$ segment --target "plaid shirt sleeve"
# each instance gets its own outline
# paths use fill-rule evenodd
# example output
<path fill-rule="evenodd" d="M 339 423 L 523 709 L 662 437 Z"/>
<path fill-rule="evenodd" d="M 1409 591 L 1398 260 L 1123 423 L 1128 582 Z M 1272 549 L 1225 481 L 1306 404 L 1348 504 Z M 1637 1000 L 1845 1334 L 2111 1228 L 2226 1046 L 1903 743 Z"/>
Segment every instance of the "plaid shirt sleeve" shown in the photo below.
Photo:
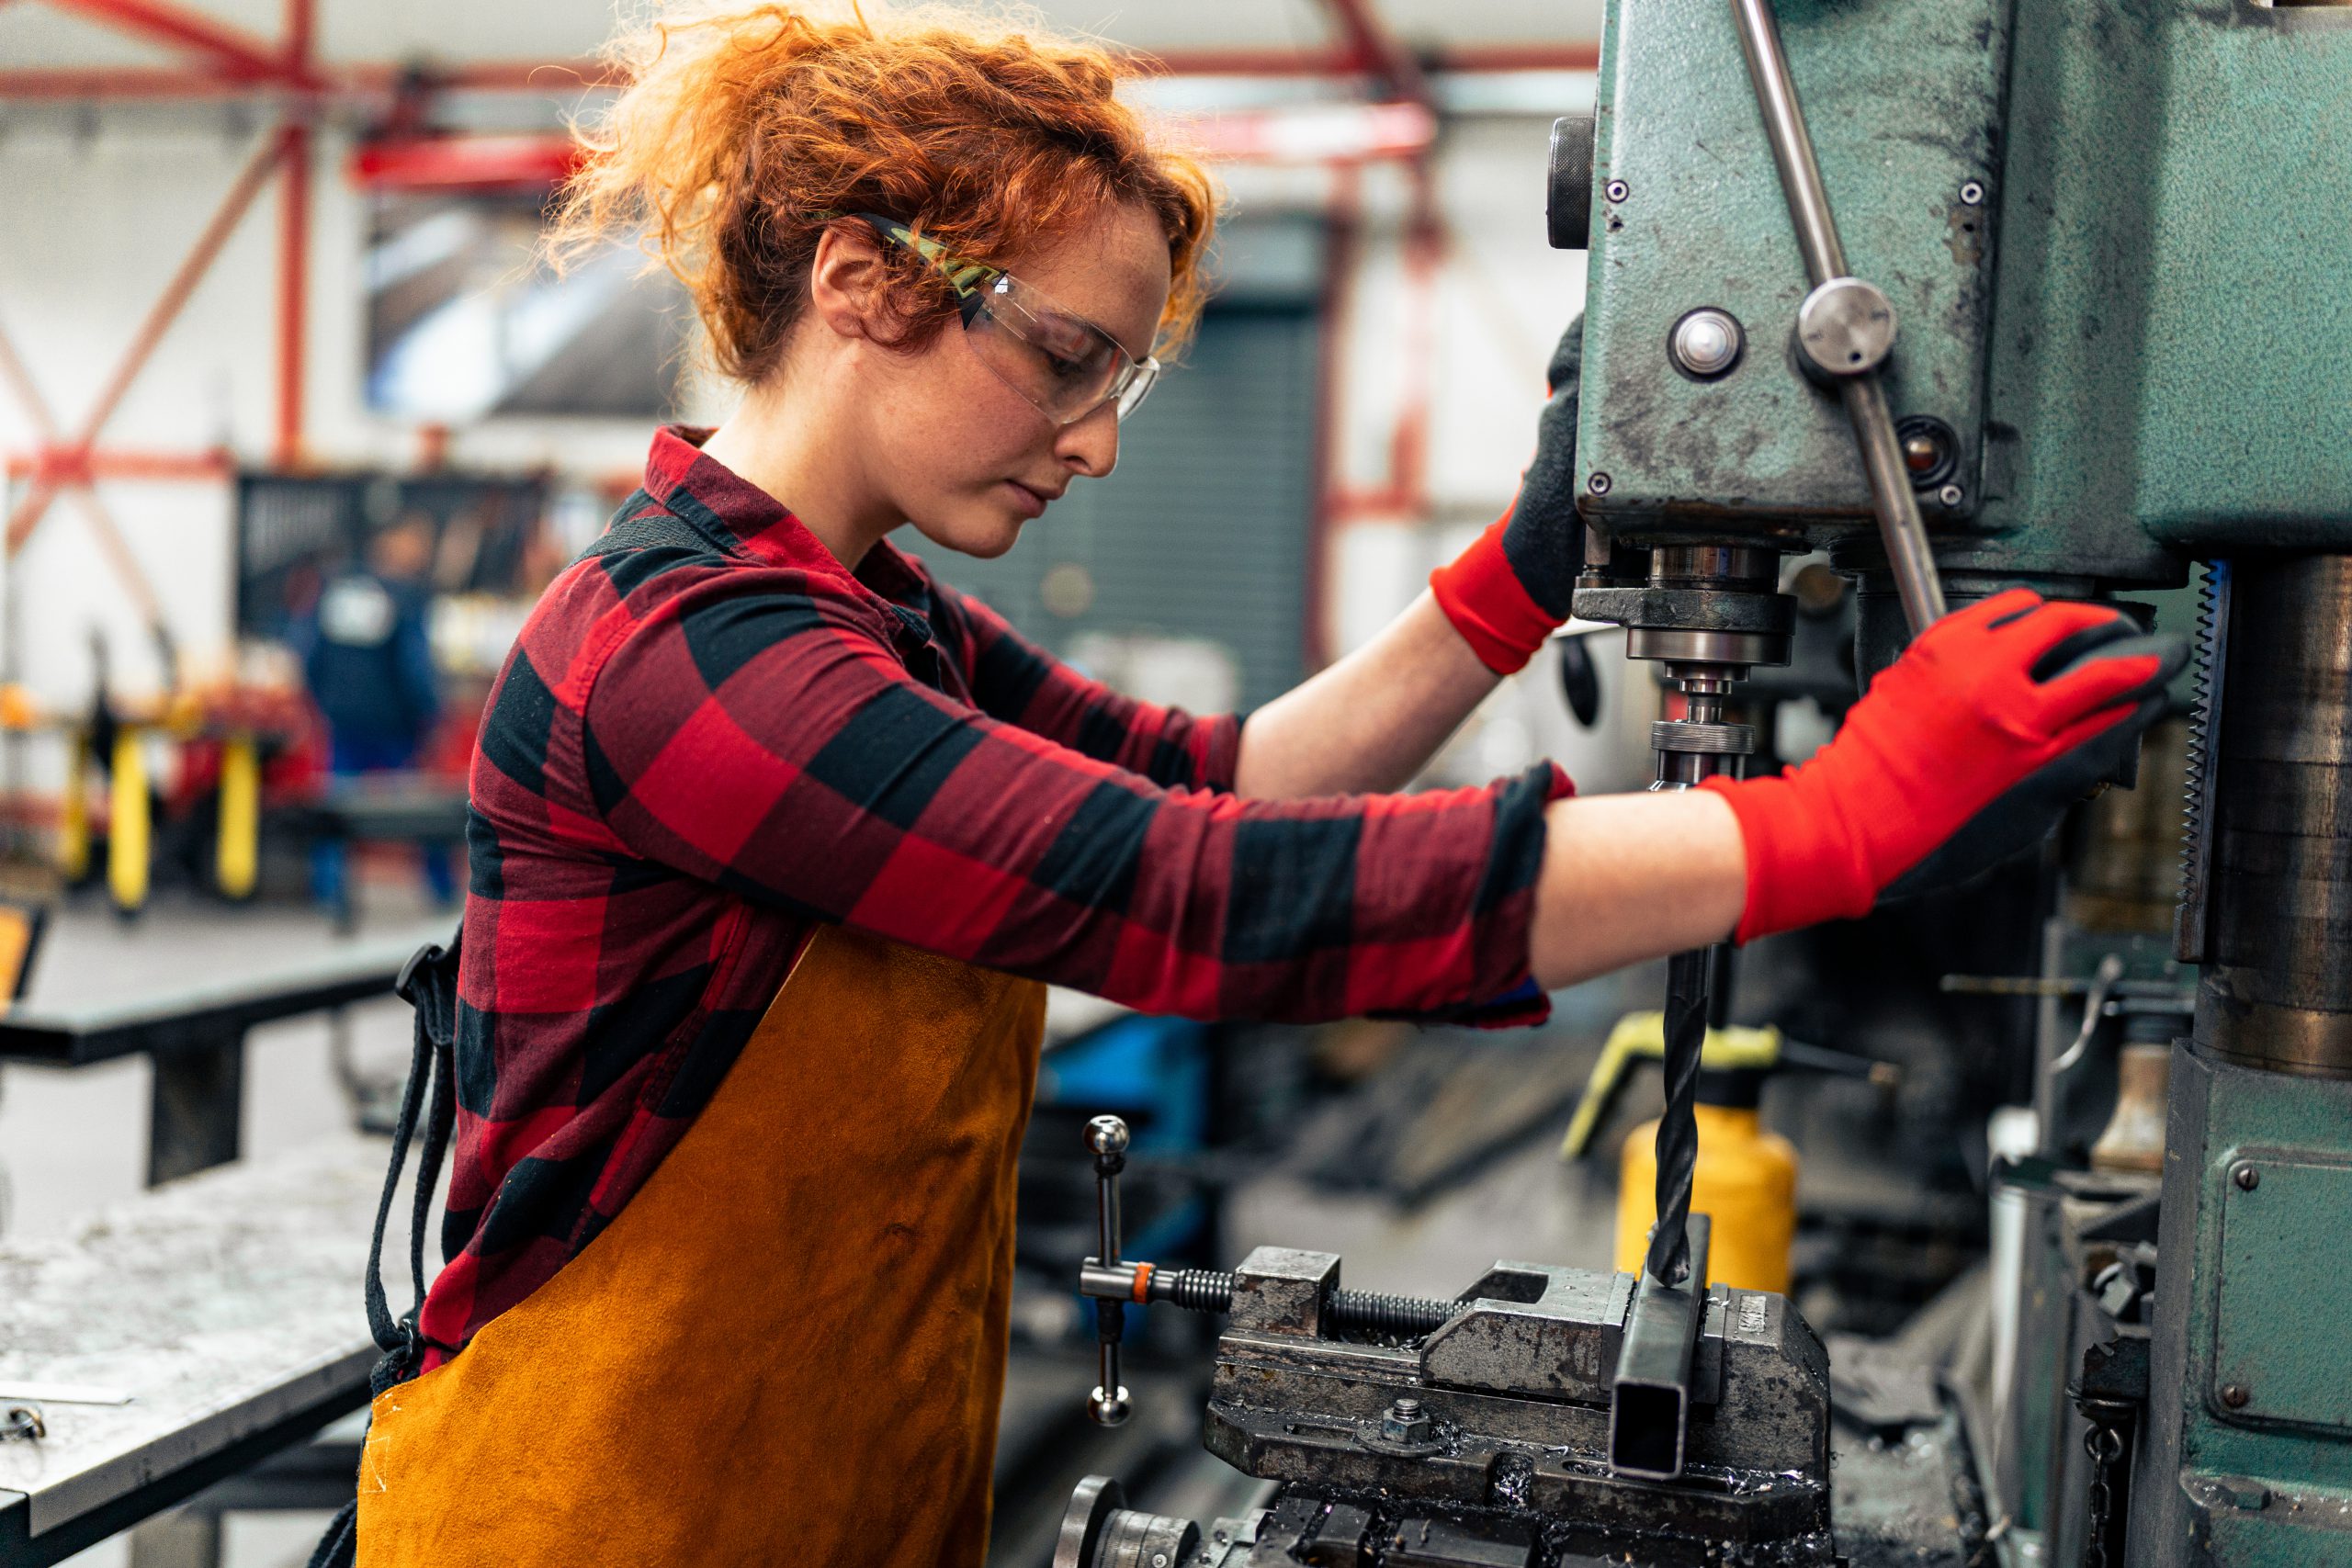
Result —
<path fill-rule="evenodd" d="M 729 571 L 663 601 L 662 613 L 608 633 L 584 703 L 584 750 L 596 813 L 627 850 L 754 899 L 972 962 L 1183 1017 L 1316 1021 L 1386 1010 L 1440 1012 L 1508 997 L 1505 1022 L 1542 1016 L 1528 983 L 1528 926 L 1544 841 L 1543 807 L 1569 787 L 1550 764 L 1482 789 L 1278 802 L 1248 801 L 1197 786 L 1229 781 L 1239 726 L 1128 714 L 1057 666 L 1039 676 L 983 617 L 977 622 L 976 700 L 1031 718 L 1078 745 L 988 714 L 918 679 L 854 598 L 811 575 Z"/>
<path fill-rule="evenodd" d="M 1164 786 L 1231 792 L 1238 766 L 1242 719 L 1237 715 L 1201 717 L 1130 697 L 1081 674 L 1025 638 L 984 602 L 933 581 L 941 639 L 956 649 L 966 668 L 975 703 L 983 712 L 1101 761 L 1113 763 Z"/>

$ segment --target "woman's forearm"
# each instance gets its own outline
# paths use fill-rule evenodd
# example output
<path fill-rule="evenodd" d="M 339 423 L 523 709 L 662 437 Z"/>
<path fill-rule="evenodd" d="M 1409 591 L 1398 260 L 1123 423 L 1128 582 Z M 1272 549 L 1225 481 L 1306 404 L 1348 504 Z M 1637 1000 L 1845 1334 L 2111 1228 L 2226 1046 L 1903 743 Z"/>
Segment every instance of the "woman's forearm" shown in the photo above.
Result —
<path fill-rule="evenodd" d="M 1243 728 L 1235 793 L 1247 797 L 1279 798 L 1396 790 L 1412 778 L 1499 680 L 1476 656 L 1426 591 L 1374 640 L 1251 715 Z"/>
<path fill-rule="evenodd" d="M 1565 798 L 1546 809 L 1546 840 L 1530 943 L 1531 971 L 1544 989 L 1556 989 L 1626 965 L 1725 939 L 1738 922 L 1746 898 L 1746 854 L 1737 820 L 1722 796 L 1708 790 Z"/>

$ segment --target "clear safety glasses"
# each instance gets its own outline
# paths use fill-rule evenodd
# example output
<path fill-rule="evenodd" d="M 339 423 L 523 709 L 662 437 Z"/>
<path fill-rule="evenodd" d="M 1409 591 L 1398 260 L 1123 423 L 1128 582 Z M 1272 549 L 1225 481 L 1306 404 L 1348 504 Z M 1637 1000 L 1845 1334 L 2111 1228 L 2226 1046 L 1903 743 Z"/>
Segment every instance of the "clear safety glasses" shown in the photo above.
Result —
<path fill-rule="evenodd" d="M 885 240 L 911 250 L 941 273 L 955 291 L 967 340 L 984 365 L 1056 425 L 1070 425 L 1110 402 L 1123 422 L 1142 403 L 1162 369 L 1157 358 L 1136 359 L 1100 327 L 1063 308 L 1002 269 L 954 255 L 935 242 L 914 233 L 903 223 L 878 214 L 850 214 L 868 224 Z"/>

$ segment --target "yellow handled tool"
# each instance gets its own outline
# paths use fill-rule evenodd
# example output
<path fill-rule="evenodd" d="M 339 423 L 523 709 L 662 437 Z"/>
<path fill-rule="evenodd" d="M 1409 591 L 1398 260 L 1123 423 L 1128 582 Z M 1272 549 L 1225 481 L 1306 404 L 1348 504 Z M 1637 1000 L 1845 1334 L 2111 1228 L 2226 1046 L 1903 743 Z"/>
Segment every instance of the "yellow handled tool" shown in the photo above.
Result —
<path fill-rule="evenodd" d="M 1763 1083 L 1774 1071 L 1795 1067 L 1863 1077 L 1884 1086 L 1900 1080 L 1893 1066 L 1786 1040 L 1775 1027 L 1709 1029 L 1702 1044 L 1696 1108 L 1700 1148 L 1693 1179 L 1692 1212 L 1710 1215 L 1713 1225 L 1709 1277 L 1734 1287 L 1787 1293 L 1796 1213 L 1797 1153 L 1788 1140 L 1762 1127 L 1758 1108 Z M 1664 1060 L 1664 1017 L 1660 1011 L 1629 1013 L 1613 1028 L 1582 1094 L 1563 1144 L 1562 1157 L 1572 1160 L 1587 1154 L 1611 1103 L 1642 1062 Z M 1629 1272 L 1641 1268 L 1655 1210 L 1657 1120 L 1629 1132 L 1621 1149 L 1615 1266 Z"/>

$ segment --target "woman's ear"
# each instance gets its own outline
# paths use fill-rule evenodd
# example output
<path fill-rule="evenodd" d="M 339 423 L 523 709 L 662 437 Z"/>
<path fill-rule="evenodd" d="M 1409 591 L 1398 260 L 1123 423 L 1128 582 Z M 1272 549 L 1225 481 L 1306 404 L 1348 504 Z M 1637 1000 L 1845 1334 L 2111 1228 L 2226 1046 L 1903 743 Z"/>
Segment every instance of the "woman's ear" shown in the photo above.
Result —
<path fill-rule="evenodd" d="M 811 315 L 840 336 L 877 340 L 887 337 L 891 314 L 888 270 L 877 242 L 870 234 L 832 224 L 820 236 L 809 276 Z"/>

